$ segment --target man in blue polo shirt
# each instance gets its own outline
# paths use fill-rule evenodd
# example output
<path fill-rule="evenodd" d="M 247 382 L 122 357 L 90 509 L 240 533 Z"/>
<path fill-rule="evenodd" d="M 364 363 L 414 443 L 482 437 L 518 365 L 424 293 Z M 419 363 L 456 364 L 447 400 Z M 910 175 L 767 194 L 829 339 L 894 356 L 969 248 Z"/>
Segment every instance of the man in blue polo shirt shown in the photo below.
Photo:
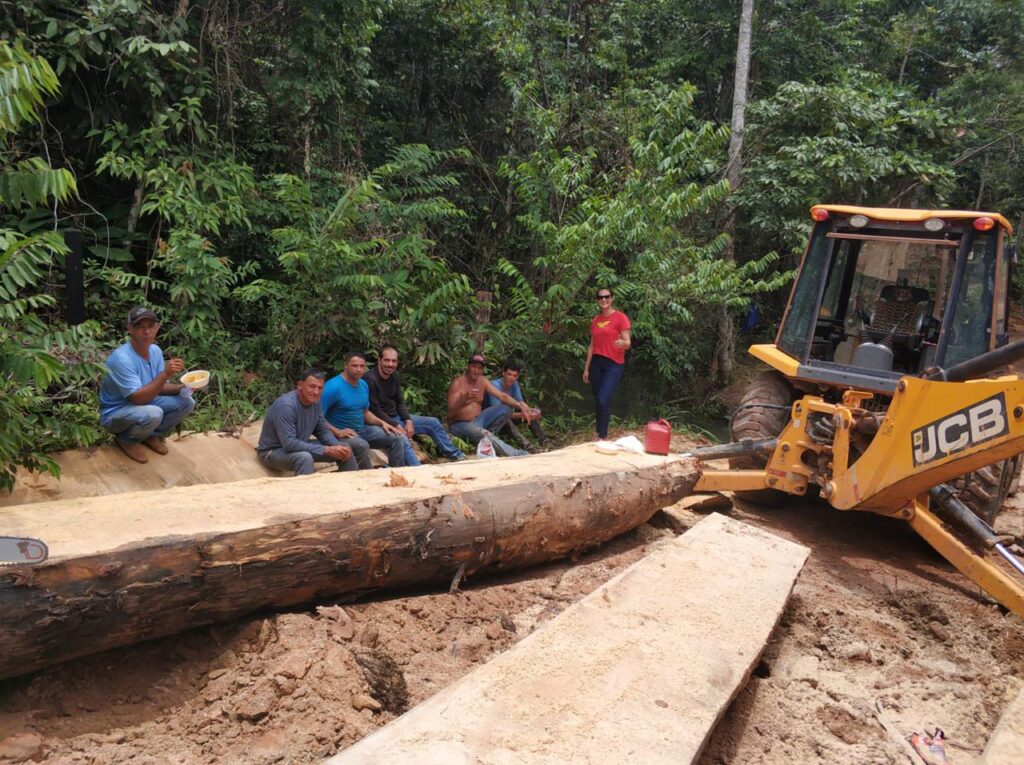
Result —
<path fill-rule="evenodd" d="M 518 402 L 522 402 L 524 398 L 521 388 L 520 377 L 522 370 L 522 365 L 514 359 L 508 359 L 503 363 L 501 376 L 491 380 L 492 385 L 498 390 L 506 393 Z M 510 419 L 502 428 L 517 440 L 523 448 L 533 451 L 537 450 L 517 428 L 518 424 L 524 422 L 521 412 L 509 407 Z M 531 431 L 540 443 L 542 449 L 550 446 L 550 440 L 541 425 L 541 410 L 532 407 L 531 411 L 532 417 L 528 424 Z M 484 408 L 500 404 L 497 398 L 488 393 L 484 397 Z"/>
<path fill-rule="evenodd" d="M 185 370 L 181 358 L 171 358 L 165 364 L 162 350 L 154 343 L 161 324 L 155 312 L 145 306 L 136 306 L 128 313 L 128 329 L 130 340 L 113 351 L 107 359 L 107 372 L 100 386 L 100 424 L 114 435 L 116 443 L 129 458 L 141 463 L 148 462 L 146 447 L 159 454 L 167 454 L 168 448 L 162 440 L 194 409 L 195 403 L 188 386 L 167 381 Z"/>
<path fill-rule="evenodd" d="M 369 447 L 386 450 L 390 467 L 405 467 L 405 449 L 407 441 L 403 431 L 394 425 L 379 418 L 370 411 L 370 400 L 369 387 L 363 378 L 367 369 L 365 356 L 361 353 L 352 351 L 345 355 L 343 372 L 331 379 L 325 384 L 321 401 L 321 406 L 330 431 L 339 439 L 350 439 L 345 442 L 351 445 L 361 468 L 370 466 L 361 457 L 360 441 Z"/>

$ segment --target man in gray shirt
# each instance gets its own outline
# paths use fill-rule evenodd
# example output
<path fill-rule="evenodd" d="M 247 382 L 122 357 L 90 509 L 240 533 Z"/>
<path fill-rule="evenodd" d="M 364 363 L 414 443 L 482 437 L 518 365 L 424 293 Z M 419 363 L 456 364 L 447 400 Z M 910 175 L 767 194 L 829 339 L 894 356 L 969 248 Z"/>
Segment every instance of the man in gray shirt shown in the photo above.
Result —
<path fill-rule="evenodd" d="M 328 429 L 319 404 L 323 390 L 325 375 L 317 370 L 311 369 L 302 373 L 295 390 L 280 396 L 270 407 L 264 420 L 257 448 L 257 454 L 261 462 L 269 468 L 282 471 L 291 470 L 296 475 L 308 475 L 314 473 L 314 462 L 336 462 L 340 471 L 353 471 L 359 468 L 349 447 L 341 443 Z"/>

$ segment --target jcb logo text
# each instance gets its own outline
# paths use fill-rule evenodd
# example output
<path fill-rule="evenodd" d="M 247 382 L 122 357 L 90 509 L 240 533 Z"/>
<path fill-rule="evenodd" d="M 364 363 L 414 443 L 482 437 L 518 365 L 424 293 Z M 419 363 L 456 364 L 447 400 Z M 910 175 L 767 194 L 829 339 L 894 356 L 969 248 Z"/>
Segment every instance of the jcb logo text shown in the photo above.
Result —
<path fill-rule="evenodd" d="M 912 452 L 915 466 L 935 461 L 1008 433 L 1008 424 L 1004 394 L 1000 393 L 992 397 L 946 416 L 912 432 Z"/>

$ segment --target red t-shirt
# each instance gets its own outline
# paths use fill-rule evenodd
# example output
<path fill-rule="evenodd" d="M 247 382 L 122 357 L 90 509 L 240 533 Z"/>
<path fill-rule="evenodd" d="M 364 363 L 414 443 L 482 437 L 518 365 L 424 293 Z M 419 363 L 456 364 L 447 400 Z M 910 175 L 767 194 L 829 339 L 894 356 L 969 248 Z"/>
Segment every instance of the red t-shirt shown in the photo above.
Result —
<path fill-rule="evenodd" d="M 594 354 L 604 356 L 611 359 L 617 363 L 623 364 L 625 360 L 625 350 L 614 345 L 614 341 L 619 338 L 620 333 L 631 328 L 630 320 L 623 312 L 615 310 L 611 315 L 606 317 L 599 313 L 592 321 L 590 327 Z"/>

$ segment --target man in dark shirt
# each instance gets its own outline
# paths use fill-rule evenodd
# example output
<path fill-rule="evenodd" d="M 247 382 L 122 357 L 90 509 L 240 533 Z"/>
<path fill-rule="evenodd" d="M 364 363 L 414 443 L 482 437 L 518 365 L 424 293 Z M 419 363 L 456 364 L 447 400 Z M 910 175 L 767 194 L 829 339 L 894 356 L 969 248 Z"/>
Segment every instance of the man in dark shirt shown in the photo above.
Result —
<path fill-rule="evenodd" d="M 308 475 L 314 473 L 314 462 L 336 462 L 340 471 L 349 471 L 359 469 L 350 448 L 340 443 L 329 430 L 322 414 L 319 403 L 323 390 L 325 376 L 321 371 L 311 369 L 303 373 L 297 382 L 296 389 L 281 396 L 271 405 L 264 420 L 257 448 L 257 454 L 261 462 L 269 468 L 282 471 L 291 470 L 296 475 Z"/>
<path fill-rule="evenodd" d="M 465 455 L 452 443 L 445 427 L 437 418 L 410 414 L 405 404 L 397 368 L 398 364 L 398 351 L 394 346 L 386 345 L 381 348 L 376 367 L 368 372 L 364 378 L 370 388 L 370 409 L 378 417 L 404 429 L 410 442 L 414 435 L 427 435 L 434 441 L 442 455 L 452 461 L 465 460 Z M 406 445 L 406 465 L 420 465 L 411 444 Z"/>

